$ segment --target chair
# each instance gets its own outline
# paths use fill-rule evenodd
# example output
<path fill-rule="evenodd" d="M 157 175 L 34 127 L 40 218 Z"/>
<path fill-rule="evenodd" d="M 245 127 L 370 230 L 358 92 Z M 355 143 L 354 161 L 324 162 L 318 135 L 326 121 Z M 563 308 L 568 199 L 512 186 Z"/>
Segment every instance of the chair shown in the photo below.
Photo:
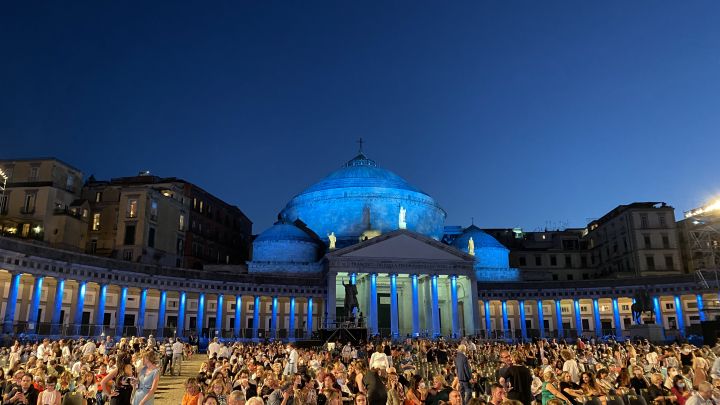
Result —
<path fill-rule="evenodd" d="M 632 394 L 630 394 L 626 396 L 626 401 L 627 405 L 648 405 L 645 399 L 641 394 L 640 396 Z"/>
<path fill-rule="evenodd" d="M 623 401 L 622 397 L 612 394 L 611 395 L 607 395 L 607 405 L 625 405 L 624 401 Z"/>
<path fill-rule="evenodd" d="M 86 404 L 85 399 L 81 393 L 74 392 L 72 393 L 68 393 L 64 396 L 62 401 L 61 404 L 64 405 L 82 405 Z"/>
<path fill-rule="evenodd" d="M 591 397 L 591 398 L 587 400 L 584 404 L 585 405 L 602 405 L 600 399 L 596 397 Z"/>

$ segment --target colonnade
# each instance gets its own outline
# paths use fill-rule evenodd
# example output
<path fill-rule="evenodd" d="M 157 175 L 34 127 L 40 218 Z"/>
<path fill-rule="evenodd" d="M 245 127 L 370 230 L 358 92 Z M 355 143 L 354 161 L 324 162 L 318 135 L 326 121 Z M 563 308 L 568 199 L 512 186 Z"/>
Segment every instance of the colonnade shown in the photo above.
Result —
<path fill-rule="evenodd" d="M 208 337 L 217 336 L 239 338 L 306 338 L 311 336 L 319 311 L 313 296 L 299 295 L 232 294 L 178 291 L 169 289 L 138 288 L 108 283 L 101 283 L 25 274 L 18 272 L 7 272 L 9 284 L 3 291 L 4 304 L 3 333 L 18 333 L 18 325 L 22 325 L 22 331 L 32 334 L 39 333 L 54 335 L 90 335 L 113 334 L 121 337 L 128 329 L 141 336 L 154 333 L 157 338 L 167 337 L 171 333 L 180 337 L 189 331 L 201 334 L 206 327 Z M 131 315 L 134 325 L 125 325 L 127 315 Z M 261 320 L 269 318 L 269 326 L 267 331 Z M 113 298 L 109 309 L 107 304 L 109 295 Z M 94 322 L 89 322 L 88 306 Z M 92 302 L 86 303 L 87 297 L 94 297 Z M 146 325 L 146 319 L 152 319 L 152 324 Z M 244 328 L 243 319 L 247 320 L 248 327 Z M 27 312 L 27 321 L 20 318 Z M 114 312 L 114 326 L 110 321 Z M 42 323 L 46 331 L 39 331 Z M 129 304 L 132 308 L 132 314 L 128 312 Z"/>
<path fill-rule="evenodd" d="M 484 320 L 481 333 L 487 337 L 510 338 L 557 338 L 582 336 L 589 337 L 600 337 L 611 335 L 620 338 L 632 332 L 625 330 L 633 323 L 631 306 L 634 302 L 633 298 L 619 296 L 604 298 L 538 299 L 491 299 L 478 301 Z M 718 294 L 699 294 L 656 295 L 652 297 L 652 316 L 643 316 L 641 322 L 659 324 L 667 335 L 671 333 L 685 337 L 687 326 L 706 320 L 705 301 L 710 300 L 720 301 Z"/>

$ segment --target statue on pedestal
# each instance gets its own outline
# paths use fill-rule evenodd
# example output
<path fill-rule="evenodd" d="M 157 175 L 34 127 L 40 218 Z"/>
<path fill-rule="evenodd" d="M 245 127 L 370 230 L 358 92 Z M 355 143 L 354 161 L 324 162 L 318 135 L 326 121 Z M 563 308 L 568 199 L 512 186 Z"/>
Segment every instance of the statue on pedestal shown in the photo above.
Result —
<path fill-rule="evenodd" d="M 347 316 L 350 316 L 355 308 L 359 308 L 357 297 L 358 292 L 356 284 L 349 283 L 345 284 L 343 281 L 343 285 L 345 289 L 345 293 L 344 306 Z"/>
<path fill-rule="evenodd" d="M 406 220 L 406 209 L 402 206 L 400 206 L 399 215 L 399 221 L 398 225 L 399 229 L 406 229 L 407 225 Z"/>
<path fill-rule="evenodd" d="M 472 237 L 470 237 L 468 241 L 468 254 L 474 256 L 475 254 L 475 248 L 474 241 Z"/>
<path fill-rule="evenodd" d="M 334 233 L 335 232 L 330 232 L 332 233 L 328 234 L 329 244 L 329 250 L 334 250 L 336 247 L 336 242 L 337 238 Z"/>
<path fill-rule="evenodd" d="M 643 324 L 642 319 L 643 313 L 648 312 L 652 313 L 652 304 L 650 296 L 646 290 L 641 290 L 636 292 L 634 299 L 635 302 L 631 305 L 632 317 L 636 325 Z"/>

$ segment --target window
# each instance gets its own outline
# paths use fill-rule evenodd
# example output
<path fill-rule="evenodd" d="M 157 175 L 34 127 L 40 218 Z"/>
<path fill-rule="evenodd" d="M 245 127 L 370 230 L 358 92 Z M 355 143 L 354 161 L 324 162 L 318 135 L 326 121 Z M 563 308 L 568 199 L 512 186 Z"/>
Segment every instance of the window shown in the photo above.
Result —
<path fill-rule="evenodd" d="M 648 227 L 648 215 L 646 214 L 640 214 L 640 219 L 641 225 L 639 226 L 643 229 L 647 229 Z"/>
<path fill-rule="evenodd" d="M 571 274 L 567 274 L 566 277 L 566 279 L 572 281 L 574 278 L 575 277 Z"/>
<path fill-rule="evenodd" d="M 32 181 L 37 181 L 38 179 L 39 168 L 37 167 L 32 167 L 30 171 L 29 179 L 27 180 Z"/>
<path fill-rule="evenodd" d="M 561 309 L 561 313 L 566 314 L 570 313 L 570 307 L 566 306 L 562 306 Z"/>
<path fill-rule="evenodd" d="M 182 231 L 184 230 L 185 218 L 184 214 L 180 214 L 178 224 L 178 228 L 181 232 Z"/>
<path fill-rule="evenodd" d="M 572 267 L 572 263 L 571 256 L 569 255 L 565 255 L 565 267 L 568 268 Z"/>
<path fill-rule="evenodd" d="M 581 266 L 582 268 L 586 268 L 587 266 L 587 256 L 581 256 Z"/>
<path fill-rule="evenodd" d="M 133 251 L 131 250 L 127 250 L 123 251 L 123 260 L 130 261 L 134 260 L 133 259 Z"/>
<path fill-rule="evenodd" d="M 135 243 L 135 234 L 136 226 L 134 225 L 126 225 L 125 230 L 124 241 L 124 245 L 134 245 Z"/>
<path fill-rule="evenodd" d="M 649 234 L 643 234 L 644 244 L 645 248 L 651 248 L 651 239 Z"/>
<path fill-rule="evenodd" d="M 91 254 L 95 254 L 97 250 L 97 240 L 94 239 L 90 241 L 89 253 Z"/>
<path fill-rule="evenodd" d="M 537 266 L 541 266 L 542 264 L 542 257 L 540 255 L 536 255 L 535 258 L 535 265 Z"/>
<path fill-rule="evenodd" d="M 557 274 L 553 274 L 552 277 L 553 281 L 558 281 L 558 279 L 559 279 Z"/>
<path fill-rule="evenodd" d="M 624 304 L 621 305 L 621 310 L 624 311 L 629 311 L 630 309 L 630 305 Z"/>
<path fill-rule="evenodd" d="M 184 240 L 179 238 L 177 240 L 176 247 L 176 251 L 178 255 L 182 255 L 183 253 L 184 244 Z"/>
<path fill-rule="evenodd" d="M 660 214 L 658 214 L 659 225 L 664 228 L 667 227 L 666 222 L 666 218 L 664 213 Z"/>
<path fill-rule="evenodd" d="M 646 263 L 648 270 L 655 270 L 655 266 L 654 257 L 652 256 L 646 256 Z"/>
<path fill-rule="evenodd" d="M 129 218 L 136 218 L 138 214 L 138 200 L 136 199 L 128 199 L 127 205 L 126 216 Z"/>
<path fill-rule="evenodd" d="M 99 231 L 100 229 L 101 213 L 95 213 L 93 214 L 92 229 L 94 231 Z"/>
<path fill-rule="evenodd" d="M 673 257 L 672 255 L 668 255 L 666 256 L 665 257 L 665 266 L 667 270 L 671 270 L 674 269 L 674 262 Z"/>
<path fill-rule="evenodd" d="M 151 200 L 150 209 L 150 220 L 154 220 L 153 221 L 157 220 L 158 208 L 158 204 L 157 200 L 153 200 L 155 199 Z"/>
<path fill-rule="evenodd" d="M 75 176 L 69 173 L 66 182 L 66 189 L 71 191 L 74 190 Z"/>
<path fill-rule="evenodd" d="M 148 239 L 148 247 L 154 248 L 155 244 L 155 228 L 151 227 L 149 228 Z"/>
<path fill-rule="evenodd" d="M 550 255 L 550 262 L 551 266 L 556 266 L 557 264 L 557 259 L 556 255 Z"/>
<path fill-rule="evenodd" d="M 95 195 L 95 202 L 99 203 L 100 202 L 102 201 L 102 192 L 96 192 Z"/>
<path fill-rule="evenodd" d="M 34 193 L 26 193 L 24 200 L 23 209 L 23 213 L 27 214 L 32 213 L 34 212 L 35 206 L 35 202 L 36 194 Z"/>
<path fill-rule="evenodd" d="M 662 240 L 663 248 L 667 249 L 670 248 L 669 236 L 667 234 L 663 234 L 662 236 Z"/>
<path fill-rule="evenodd" d="M 203 211 L 203 201 L 200 201 L 199 204 L 199 212 L 202 213 Z"/>

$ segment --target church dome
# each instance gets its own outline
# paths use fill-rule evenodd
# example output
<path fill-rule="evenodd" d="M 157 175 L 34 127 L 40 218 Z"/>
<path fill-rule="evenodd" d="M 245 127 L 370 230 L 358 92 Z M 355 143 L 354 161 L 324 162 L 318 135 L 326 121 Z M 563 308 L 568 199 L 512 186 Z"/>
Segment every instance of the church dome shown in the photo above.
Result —
<path fill-rule="evenodd" d="M 301 220 L 326 242 L 330 233 L 334 233 L 337 238 L 337 246 L 342 247 L 358 242 L 364 234 L 386 233 L 400 228 L 401 206 L 404 213 L 406 229 L 440 240 L 442 236 L 446 213 L 435 201 L 432 197 L 411 185 L 404 179 L 391 171 L 381 168 L 372 160 L 361 153 L 340 168 L 295 196 L 279 214 L 286 221 Z"/>
<path fill-rule="evenodd" d="M 466 230 L 452 242 L 452 246 L 468 254 L 469 241 L 472 237 L 475 251 L 476 268 L 509 268 L 509 250 L 494 238 L 474 225 L 469 226 Z"/>
<path fill-rule="evenodd" d="M 253 242 L 253 262 L 300 262 L 304 263 L 317 261 L 319 248 L 317 240 L 307 233 L 293 224 L 284 222 L 277 222 L 271 227 L 260 234 Z"/>

